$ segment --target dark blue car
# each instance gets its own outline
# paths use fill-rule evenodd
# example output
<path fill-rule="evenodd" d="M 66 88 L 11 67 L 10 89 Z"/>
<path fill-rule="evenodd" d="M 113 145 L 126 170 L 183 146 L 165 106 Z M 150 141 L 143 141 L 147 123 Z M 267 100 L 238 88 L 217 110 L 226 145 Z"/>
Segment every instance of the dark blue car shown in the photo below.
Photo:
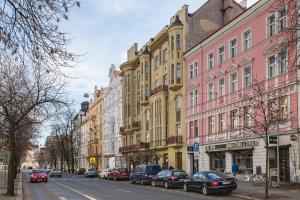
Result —
<path fill-rule="evenodd" d="M 154 187 L 158 186 L 162 186 L 166 188 L 167 189 L 173 187 L 177 187 L 182 188 L 185 182 L 188 178 L 188 175 L 182 170 L 163 170 L 153 177 L 151 184 Z"/>
<path fill-rule="evenodd" d="M 133 184 L 138 183 L 142 185 L 146 184 L 150 184 L 152 182 L 152 178 L 158 173 L 161 171 L 161 167 L 158 165 L 139 165 L 135 167 L 131 176 L 131 183 Z"/>

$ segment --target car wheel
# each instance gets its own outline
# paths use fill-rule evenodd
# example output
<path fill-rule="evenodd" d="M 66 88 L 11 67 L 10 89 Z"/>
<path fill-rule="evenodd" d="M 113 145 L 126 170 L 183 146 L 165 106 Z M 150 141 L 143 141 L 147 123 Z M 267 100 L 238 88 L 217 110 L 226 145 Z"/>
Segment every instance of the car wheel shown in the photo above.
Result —
<path fill-rule="evenodd" d="M 209 195 L 208 194 L 208 190 L 206 185 L 203 185 L 202 190 L 202 194 L 205 196 Z"/>
<path fill-rule="evenodd" d="M 152 187 L 156 187 L 155 181 L 151 181 L 151 183 Z"/>
<path fill-rule="evenodd" d="M 167 180 L 164 184 L 165 189 L 168 189 L 169 187 Z"/>
<path fill-rule="evenodd" d="M 186 184 L 184 184 L 183 188 L 185 192 L 188 192 L 188 188 Z"/>
<path fill-rule="evenodd" d="M 145 184 L 143 178 L 140 183 L 142 185 L 144 185 Z"/>

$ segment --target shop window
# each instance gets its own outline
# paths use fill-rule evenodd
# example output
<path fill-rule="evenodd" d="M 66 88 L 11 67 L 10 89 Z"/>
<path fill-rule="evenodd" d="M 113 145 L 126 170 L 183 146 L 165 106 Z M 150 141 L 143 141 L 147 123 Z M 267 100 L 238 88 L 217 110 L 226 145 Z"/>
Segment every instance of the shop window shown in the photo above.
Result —
<path fill-rule="evenodd" d="M 253 172 L 253 151 L 252 149 L 248 149 L 246 150 L 241 150 L 233 151 L 232 154 L 233 158 L 233 162 L 237 164 L 238 166 L 238 174 L 252 174 Z"/>
<path fill-rule="evenodd" d="M 209 155 L 210 161 L 210 169 L 212 170 L 221 171 L 219 172 L 224 172 L 226 167 L 225 160 L 225 152 L 223 151 L 219 151 L 221 152 L 214 152 L 210 153 L 210 157 Z"/>

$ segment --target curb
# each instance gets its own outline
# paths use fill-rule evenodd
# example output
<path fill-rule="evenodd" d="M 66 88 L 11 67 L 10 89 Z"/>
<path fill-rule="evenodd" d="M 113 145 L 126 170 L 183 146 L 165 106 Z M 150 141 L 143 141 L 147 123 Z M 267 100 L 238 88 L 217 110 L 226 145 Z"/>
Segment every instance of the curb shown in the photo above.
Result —
<path fill-rule="evenodd" d="M 252 200 L 262 200 L 260 199 L 251 197 L 243 195 L 235 194 L 231 194 L 231 196 L 243 199 Z"/>
<path fill-rule="evenodd" d="M 21 171 L 17 190 L 17 195 L 16 200 L 23 200 L 23 182 L 22 184 L 23 180 L 22 182 L 23 178 L 23 174 Z"/>

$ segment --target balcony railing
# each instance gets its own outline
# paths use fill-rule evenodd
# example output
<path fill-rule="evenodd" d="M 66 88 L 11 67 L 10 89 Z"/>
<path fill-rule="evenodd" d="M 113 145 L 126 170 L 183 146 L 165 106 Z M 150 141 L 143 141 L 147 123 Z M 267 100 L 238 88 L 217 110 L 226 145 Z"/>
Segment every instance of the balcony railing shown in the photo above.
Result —
<path fill-rule="evenodd" d="M 169 136 L 167 140 L 168 144 L 168 145 L 179 144 L 183 144 L 183 137 L 181 136 L 170 136 L 170 138 Z"/>
<path fill-rule="evenodd" d="M 141 125 L 140 121 L 134 121 L 132 124 L 132 128 L 135 129 L 140 129 Z"/>
<path fill-rule="evenodd" d="M 154 140 L 156 141 L 151 141 L 150 144 L 151 149 L 152 148 L 161 147 L 165 147 L 166 145 L 166 140 Z"/>
<path fill-rule="evenodd" d="M 160 92 L 164 91 L 168 91 L 168 86 L 166 85 L 160 85 L 151 90 L 150 94 L 153 95 Z"/>
<path fill-rule="evenodd" d="M 145 143 L 141 142 L 140 144 L 136 144 L 130 145 L 124 147 L 120 147 L 119 150 L 120 153 L 125 152 L 135 151 L 138 150 L 143 149 L 147 149 L 151 146 L 150 145 L 149 143 Z"/>
<path fill-rule="evenodd" d="M 175 79 L 171 79 L 171 81 L 170 88 L 168 89 L 173 90 L 177 90 L 181 88 L 182 86 L 182 82 L 181 77 L 176 77 Z"/>

